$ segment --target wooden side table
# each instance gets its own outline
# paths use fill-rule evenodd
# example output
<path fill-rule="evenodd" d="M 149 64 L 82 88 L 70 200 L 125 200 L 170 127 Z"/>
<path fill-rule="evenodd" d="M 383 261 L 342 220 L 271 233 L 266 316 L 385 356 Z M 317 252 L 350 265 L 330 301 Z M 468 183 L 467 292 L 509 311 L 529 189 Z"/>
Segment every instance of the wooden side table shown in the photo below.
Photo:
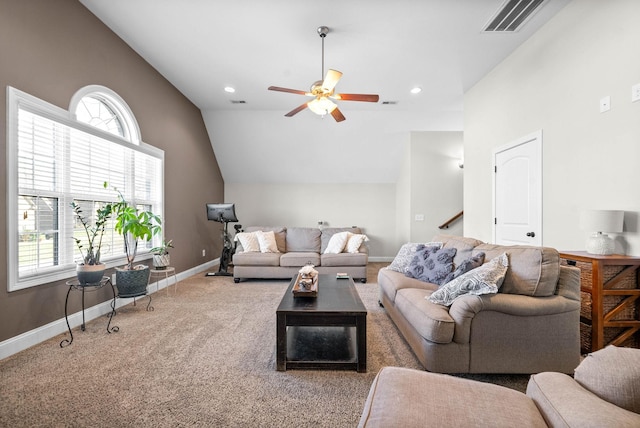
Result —
<path fill-rule="evenodd" d="M 560 257 L 570 265 L 576 265 L 581 268 L 581 292 L 589 294 L 591 302 L 591 320 L 581 316 L 581 322 L 591 326 L 591 347 L 585 351 L 596 351 L 609 344 L 618 346 L 627 343 L 635 338 L 634 346 L 638 346 L 640 326 L 640 288 L 638 288 L 638 270 L 640 266 L 640 257 L 636 257 L 621 255 L 597 255 L 588 253 L 584 251 L 560 251 Z M 584 309 L 586 303 L 583 295 L 582 304 Z M 613 337 L 609 337 L 609 332 L 614 332 Z"/>
<path fill-rule="evenodd" d="M 159 289 L 159 282 L 162 278 L 163 274 L 166 281 L 166 285 L 167 295 L 169 295 L 169 289 L 170 285 L 169 281 L 169 277 L 172 276 L 174 280 L 175 289 L 174 290 L 174 296 L 177 292 L 177 278 L 175 272 L 175 268 L 169 266 L 163 269 L 150 269 L 149 284 L 151 284 L 151 279 L 155 276 L 157 276 L 157 292 Z"/>

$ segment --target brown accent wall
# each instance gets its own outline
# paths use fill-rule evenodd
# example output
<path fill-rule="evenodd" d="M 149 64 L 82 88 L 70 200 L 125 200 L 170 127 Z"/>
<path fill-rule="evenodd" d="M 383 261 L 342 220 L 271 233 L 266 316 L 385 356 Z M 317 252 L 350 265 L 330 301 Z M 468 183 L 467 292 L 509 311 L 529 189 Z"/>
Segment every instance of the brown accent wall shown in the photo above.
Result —
<path fill-rule="evenodd" d="M 164 229 L 166 237 L 174 240 L 175 248 L 171 253 L 171 260 L 178 273 L 216 258 L 221 251 L 220 224 L 206 221 L 205 202 L 223 202 L 224 183 L 199 109 L 195 106 L 143 59 L 76 0 L 0 0 L 0 167 L 3 172 L 0 177 L 0 242 L 7 242 L 6 213 L 6 86 L 12 86 L 67 110 L 72 96 L 78 89 L 91 84 L 103 85 L 118 93 L 128 104 L 138 121 L 143 141 L 165 151 L 165 204 Z M 64 317 L 64 301 L 67 288 L 63 281 L 7 293 L 7 245 L 0 245 L 0 342 Z M 86 307 L 109 298 L 105 289 L 97 293 L 88 293 Z M 72 295 L 69 304 L 70 314 L 81 309 L 77 291 L 78 296 Z M 206 249 L 207 257 L 202 257 L 202 249 Z"/>

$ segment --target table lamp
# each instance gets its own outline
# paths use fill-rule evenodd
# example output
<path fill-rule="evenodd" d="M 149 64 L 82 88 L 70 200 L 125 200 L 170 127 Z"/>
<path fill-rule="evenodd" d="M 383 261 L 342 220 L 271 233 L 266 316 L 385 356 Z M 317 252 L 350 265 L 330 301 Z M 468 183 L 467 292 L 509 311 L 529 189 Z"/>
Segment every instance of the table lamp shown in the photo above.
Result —
<path fill-rule="evenodd" d="M 608 235 L 602 232 L 619 233 L 623 232 L 623 225 L 624 211 L 614 210 L 586 210 L 581 213 L 580 224 L 582 229 L 592 233 L 586 243 L 586 249 L 589 254 L 609 255 L 614 253 L 615 243 Z"/>

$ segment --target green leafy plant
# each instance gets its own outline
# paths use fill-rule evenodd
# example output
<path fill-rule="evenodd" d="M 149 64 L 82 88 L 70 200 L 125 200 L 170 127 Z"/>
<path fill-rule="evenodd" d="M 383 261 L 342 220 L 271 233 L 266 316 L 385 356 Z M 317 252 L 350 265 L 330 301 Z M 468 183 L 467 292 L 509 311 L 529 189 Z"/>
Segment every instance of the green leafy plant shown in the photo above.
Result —
<path fill-rule="evenodd" d="M 83 245 L 82 240 L 72 236 L 75 241 L 77 247 L 81 254 L 84 265 L 97 265 L 101 263 L 100 261 L 102 240 L 105 230 L 106 225 L 113 212 L 113 204 L 108 203 L 97 210 L 95 223 L 91 224 L 89 219 L 85 217 L 79 204 L 74 201 L 70 203 L 76 217 L 79 219 L 84 229 L 87 239 L 87 248 Z"/>
<path fill-rule="evenodd" d="M 174 248 L 173 243 L 172 245 L 172 240 L 168 240 L 170 241 L 163 241 L 163 243 L 159 246 L 155 247 L 150 250 L 150 252 L 156 255 L 164 255 L 169 253 L 168 249 L 170 248 Z"/>
<path fill-rule="evenodd" d="M 113 213 L 116 219 L 115 230 L 124 237 L 125 252 L 127 259 L 127 264 L 124 268 L 130 270 L 134 268 L 133 263 L 137 254 L 138 240 L 150 241 L 153 237 L 161 232 L 161 220 L 159 216 L 147 210 L 140 210 L 128 203 L 120 191 L 116 188 L 114 188 L 118 193 L 119 200 L 113 204 Z"/>

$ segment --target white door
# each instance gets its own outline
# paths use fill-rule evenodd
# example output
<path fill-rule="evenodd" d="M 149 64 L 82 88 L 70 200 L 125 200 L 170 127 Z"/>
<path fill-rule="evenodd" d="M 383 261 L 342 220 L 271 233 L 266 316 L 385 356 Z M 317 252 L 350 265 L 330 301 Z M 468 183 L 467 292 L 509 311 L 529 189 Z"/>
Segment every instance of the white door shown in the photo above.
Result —
<path fill-rule="evenodd" d="M 504 245 L 542 245 L 542 130 L 494 150 L 494 243 Z"/>

